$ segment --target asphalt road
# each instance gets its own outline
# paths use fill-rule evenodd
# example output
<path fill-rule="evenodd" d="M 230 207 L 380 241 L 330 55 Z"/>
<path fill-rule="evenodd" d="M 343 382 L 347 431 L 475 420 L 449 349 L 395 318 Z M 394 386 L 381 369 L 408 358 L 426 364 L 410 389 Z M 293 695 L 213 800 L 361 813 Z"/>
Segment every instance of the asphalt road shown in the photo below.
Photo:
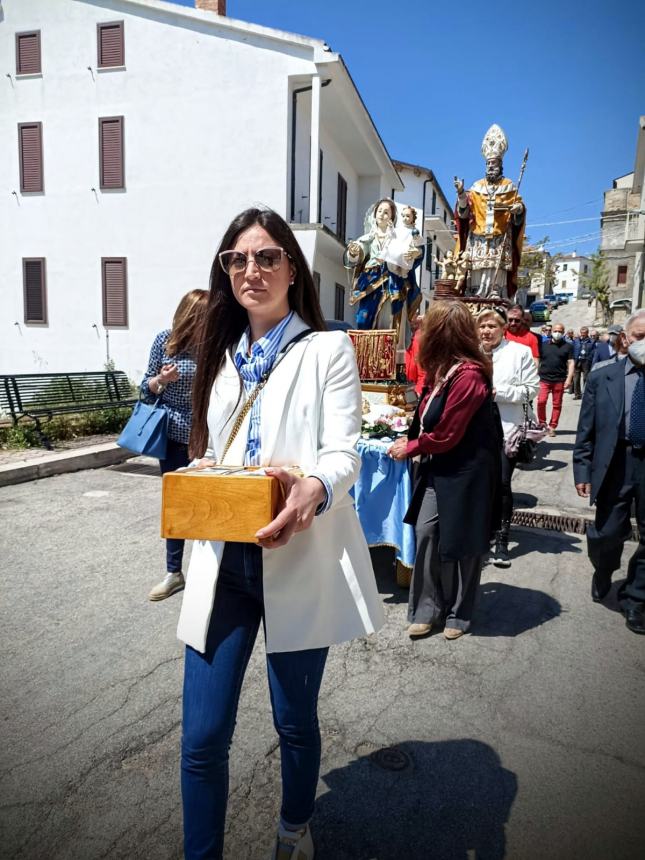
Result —
<path fill-rule="evenodd" d="M 590 569 L 580 537 L 517 529 L 511 570 L 485 569 L 473 634 L 451 643 L 438 634 L 414 644 L 404 634 L 407 593 L 395 587 L 388 550 L 376 551 L 379 586 L 388 615 L 382 633 L 332 650 L 320 701 L 323 757 L 314 832 L 320 860 L 513 858 L 519 860 L 637 860 L 645 844 L 645 638 L 627 632 L 612 595 L 604 607 L 589 599 Z M 0 490 L 2 562 L 0 710 L 3 727 L 0 770 L 0 856 L 57 860 L 134 857 L 167 860 L 181 857 L 181 814 L 178 773 L 182 652 L 174 632 L 181 597 L 150 605 L 145 595 L 163 571 L 163 546 L 158 536 L 159 478 L 135 461 L 119 467 L 60 476 Z M 243 691 L 231 762 L 231 790 L 226 856 L 232 860 L 268 857 L 279 808 L 279 759 L 270 716 L 261 640 L 256 646 Z"/>

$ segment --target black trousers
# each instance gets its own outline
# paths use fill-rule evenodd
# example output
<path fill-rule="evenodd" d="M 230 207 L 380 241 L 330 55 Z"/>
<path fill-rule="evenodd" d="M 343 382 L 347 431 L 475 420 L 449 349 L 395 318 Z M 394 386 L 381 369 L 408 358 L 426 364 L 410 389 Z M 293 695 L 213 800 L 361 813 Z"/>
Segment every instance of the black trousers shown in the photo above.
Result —
<path fill-rule="evenodd" d="M 586 361 L 581 361 L 576 363 L 574 371 L 574 379 L 573 383 L 574 391 L 574 396 L 581 397 L 590 371 L 590 362 Z"/>
<path fill-rule="evenodd" d="M 640 538 L 638 546 L 629 562 L 627 578 L 618 595 L 622 609 L 641 608 L 645 605 L 645 450 L 635 451 L 630 445 L 619 443 L 616 449 L 597 499 L 595 522 L 587 531 L 588 554 L 594 569 L 605 574 L 613 573 L 620 565 L 624 542 L 631 537 L 630 513 L 634 502 Z"/>
<path fill-rule="evenodd" d="M 510 523 L 512 517 L 513 507 L 513 499 L 511 483 L 513 475 L 517 462 L 517 458 L 509 458 L 502 450 L 501 459 L 501 483 L 500 487 L 501 501 L 501 512 L 502 530 L 505 529 L 504 523 Z"/>

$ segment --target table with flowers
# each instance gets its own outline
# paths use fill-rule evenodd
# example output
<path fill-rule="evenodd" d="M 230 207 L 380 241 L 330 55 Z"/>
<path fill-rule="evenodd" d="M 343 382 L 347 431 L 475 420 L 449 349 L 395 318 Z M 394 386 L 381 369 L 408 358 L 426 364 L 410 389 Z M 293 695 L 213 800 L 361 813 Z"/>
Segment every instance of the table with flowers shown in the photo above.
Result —
<path fill-rule="evenodd" d="M 361 458 L 361 472 L 354 489 L 355 506 L 369 547 L 388 546 L 395 548 L 397 567 L 397 584 L 408 587 L 416 551 L 414 528 L 403 521 L 412 496 L 411 461 L 396 461 L 387 456 L 387 451 L 397 434 L 407 431 L 408 420 L 400 410 L 392 410 L 388 415 L 379 410 L 377 414 L 373 412 L 363 416 L 363 435 L 356 446 Z"/>

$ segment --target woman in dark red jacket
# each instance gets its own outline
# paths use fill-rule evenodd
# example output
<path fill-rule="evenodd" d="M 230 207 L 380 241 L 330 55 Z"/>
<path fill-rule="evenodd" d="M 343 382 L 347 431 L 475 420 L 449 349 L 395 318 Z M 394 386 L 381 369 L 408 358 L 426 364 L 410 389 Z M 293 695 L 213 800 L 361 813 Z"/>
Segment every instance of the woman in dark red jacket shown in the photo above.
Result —
<path fill-rule="evenodd" d="M 456 302 L 433 302 L 424 319 L 419 348 L 419 364 L 427 380 L 407 439 L 398 439 L 387 452 L 396 460 L 420 456 L 414 493 L 405 520 L 416 527 L 417 554 L 410 590 L 408 619 L 411 623 L 408 632 L 411 637 L 426 636 L 434 624 L 444 623 L 444 637 L 455 640 L 469 629 L 483 562 L 494 527 L 495 501 L 498 495 L 502 430 L 492 396 L 492 368 L 490 360 L 481 351 L 474 318 L 464 304 Z"/>

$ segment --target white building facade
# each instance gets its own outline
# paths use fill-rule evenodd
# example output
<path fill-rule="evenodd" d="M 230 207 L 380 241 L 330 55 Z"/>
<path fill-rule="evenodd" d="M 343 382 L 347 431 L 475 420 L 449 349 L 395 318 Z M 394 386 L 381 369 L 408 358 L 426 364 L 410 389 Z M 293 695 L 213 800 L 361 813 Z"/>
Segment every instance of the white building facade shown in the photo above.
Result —
<path fill-rule="evenodd" d="M 324 42 L 230 19 L 210 12 L 155 0 L 0 0 L 0 53 L 7 76 L 3 76 L 0 118 L 0 328 L 0 373 L 51 372 L 100 369 L 109 361 L 136 381 L 143 376 L 153 335 L 169 325 L 179 298 L 192 288 L 208 288 L 208 274 L 219 240 L 232 217 L 250 205 L 269 205 L 291 222 L 320 287 L 324 316 L 353 320 L 342 254 L 346 238 L 361 234 L 365 209 L 380 196 L 402 191 L 402 182 L 341 59 Z"/>
<path fill-rule="evenodd" d="M 584 276 L 591 275 L 592 262 L 589 257 L 578 255 L 574 252 L 569 254 L 562 254 L 557 256 L 554 261 L 554 274 L 553 295 L 567 294 L 576 299 L 589 290 L 584 283 Z"/>

